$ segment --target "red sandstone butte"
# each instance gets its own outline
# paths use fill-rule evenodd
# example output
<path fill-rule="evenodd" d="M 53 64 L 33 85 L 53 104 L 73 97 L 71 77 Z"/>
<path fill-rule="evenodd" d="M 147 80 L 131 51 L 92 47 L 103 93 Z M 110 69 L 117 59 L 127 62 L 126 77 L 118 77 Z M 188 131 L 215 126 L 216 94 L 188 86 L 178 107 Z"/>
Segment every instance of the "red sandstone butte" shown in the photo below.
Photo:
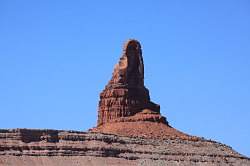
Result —
<path fill-rule="evenodd" d="M 144 86 L 144 66 L 141 47 L 140 43 L 136 40 L 128 40 L 124 46 L 122 55 L 119 61 L 115 66 L 111 79 L 105 87 L 105 89 L 101 92 L 100 96 L 97 127 L 90 130 L 96 132 L 108 133 L 126 136 L 154 138 L 162 138 L 177 137 L 185 139 L 198 139 L 198 137 L 193 137 L 176 130 L 169 125 L 165 117 L 160 114 L 160 105 L 156 104 L 150 100 L 149 90 Z"/>
<path fill-rule="evenodd" d="M 40 129 L 0 129 L 0 166 L 103 166 L 157 166 L 161 165 L 177 166 L 192 165 L 196 166 L 235 165 L 250 165 L 250 159 L 236 152 L 230 147 L 220 143 L 202 138 L 187 135 L 171 127 L 168 123 L 165 117 L 160 114 L 160 106 L 150 100 L 149 91 L 144 85 L 144 68 L 141 47 L 139 42 L 135 40 L 130 40 L 125 44 L 122 56 L 115 68 L 111 79 L 103 91 L 100 95 L 97 126 L 88 132 Z"/>

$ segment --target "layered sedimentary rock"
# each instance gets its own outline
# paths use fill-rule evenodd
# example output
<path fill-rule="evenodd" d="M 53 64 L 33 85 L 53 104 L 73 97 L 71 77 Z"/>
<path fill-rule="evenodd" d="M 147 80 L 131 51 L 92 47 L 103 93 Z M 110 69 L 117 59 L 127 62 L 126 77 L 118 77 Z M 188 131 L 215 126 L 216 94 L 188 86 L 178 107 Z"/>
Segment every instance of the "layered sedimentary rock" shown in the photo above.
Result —
<path fill-rule="evenodd" d="M 56 130 L 40 130 L 24 129 L 0 130 L 0 166 L 71 166 L 94 165 L 96 166 L 125 165 L 157 166 L 164 165 L 250 165 L 250 159 L 236 152 L 226 145 L 213 141 L 202 138 L 189 135 L 177 130 L 169 125 L 165 117 L 160 114 L 160 106 L 150 100 L 149 91 L 144 85 L 144 69 L 141 46 L 139 42 L 135 40 L 129 40 L 124 47 L 123 53 L 117 65 L 116 65 L 111 79 L 103 91 L 100 95 L 97 126 L 86 132 Z"/>
<path fill-rule="evenodd" d="M 161 139 L 145 139 L 137 137 L 126 137 L 114 135 L 97 133 L 71 131 L 55 130 L 42 130 L 20 129 L 15 129 L 11 130 L 0 130 L 0 166 L 72 166 L 95 165 L 100 166 L 137 165 L 155 166 L 168 165 L 250 165 L 250 159 L 239 154 L 226 145 L 212 141 L 203 139 L 195 140 L 188 140 L 175 138 Z"/>
<path fill-rule="evenodd" d="M 93 132 L 98 132 L 116 134 L 123 136 L 134 136 L 148 138 L 159 138 L 161 139 L 171 137 L 177 137 L 185 139 L 200 139 L 197 137 L 193 137 L 183 133 L 171 127 L 168 123 L 165 117 L 160 114 L 160 105 L 156 104 L 150 100 L 149 90 L 144 85 L 144 66 L 141 45 L 137 40 L 128 40 L 124 46 L 122 55 L 115 67 L 111 79 L 105 87 L 105 89 L 101 92 L 100 96 L 97 127 L 90 130 Z"/>
<path fill-rule="evenodd" d="M 121 117 L 123 121 L 126 120 L 122 117 L 130 117 L 144 110 L 147 110 L 147 114 L 151 114 L 151 121 L 153 116 L 155 121 L 158 121 L 167 124 L 165 117 L 160 117 L 160 106 L 150 101 L 149 91 L 144 85 L 144 67 L 141 46 L 139 42 L 135 40 L 129 40 L 124 46 L 123 53 L 119 61 L 115 66 L 113 74 L 111 79 L 103 91 L 100 95 L 99 107 L 98 114 L 98 127 L 108 122 L 119 121 Z"/>

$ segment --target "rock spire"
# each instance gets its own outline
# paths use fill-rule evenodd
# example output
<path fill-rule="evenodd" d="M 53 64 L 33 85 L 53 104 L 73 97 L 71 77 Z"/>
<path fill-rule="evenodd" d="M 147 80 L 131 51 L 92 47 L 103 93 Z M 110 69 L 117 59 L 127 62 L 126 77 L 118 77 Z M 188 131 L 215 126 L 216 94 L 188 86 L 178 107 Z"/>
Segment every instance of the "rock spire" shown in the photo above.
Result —
<path fill-rule="evenodd" d="M 154 103 L 150 100 L 149 91 L 144 85 L 144 67 L 141 47 L 140 43 L 136 40 L 128 40 L 124 46 L 122 55 L 119 61 L 115 66 L 111 79 L 102 92 L 101 91 L 100 97 L 98 115 L 98 126 L 107 123 L 117 121 L 122 121 L 126 120 L 126 118 L 138 115 L 138 113 L 151 115 L 151 116 L 147 116 L 148 120 L 152 121 L 152 115 L 154 121 L 162 122 L 167 124 L 166 119 L 160 115 L 160 105 Z M 142 116 L 138 119 L 143 119 Z"/>
<path fill-rule="evenodd" d="M 196 137 L 192 137 L 173 128 L 169 125 L 165 117 L 160 114 L 160 105 L 156 104 L 150 100 L 149 90 L 144 85 L 144 67 L 141 46 L 137 40 L 128 40 L 124 45 L 123 52 L 119 62 L 115 65 L 111 80 L 108 83 L 100 94 L 100 98 L 98 112 L 98 119 L 97 126 L 91 129 L 89 131 L 113 134 L 124 136 L 135 137 L 158 138 L 170 138 L 176 137 L 184 139 L 197 139 Z"/>

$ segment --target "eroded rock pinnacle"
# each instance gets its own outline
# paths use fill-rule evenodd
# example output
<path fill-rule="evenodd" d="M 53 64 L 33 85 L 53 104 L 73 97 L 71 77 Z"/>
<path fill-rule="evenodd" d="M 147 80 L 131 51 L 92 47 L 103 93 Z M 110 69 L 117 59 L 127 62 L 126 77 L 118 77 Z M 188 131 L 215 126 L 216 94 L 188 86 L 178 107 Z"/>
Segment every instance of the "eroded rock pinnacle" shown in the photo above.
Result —
<path fill-rule="evenodd" d="M 160 115 L 160 105 L 153 103 L 150 99 L 149 93 L 148 89 L 144 85 L 144 67 L 141 47 L 140 43 L 136 40 L 128 40 L 124 46 L 123 53 L 119 61 L 115 66 L 113 74 L 111 79 L 101 94 L 100 93 L 100 98 L 98 114 L 98 126 L 109 122 L 120 121 L 131 121 L 129 120 L 137 121 L 141 120 L 146 121 L 150 121 L 161 122 L 167 124 L 166 119 Z"/>
<path fill-rule="evenodd" d="M 165 117 L 160 114 L 160 105 L 156 104 L 150 100 L 149 90 L 144 85 L 144 66 L 141 47 L 140 43 L 136 40 L 128 40 L 124 46 L 122 55 L 115 67 L 111 79 L 105 87 L 105 89 L 101 92 L 98 111 L 98 118 L 97 127 L 89 130 L 93 132 L 97 132 L 115 134 L 125 136 L 153 138 L 163 138 L 176 137 L 184 139 L 198 139 L 197 137 L 193 137 L 183 133 L 171 127 L 168 123 Z"/>

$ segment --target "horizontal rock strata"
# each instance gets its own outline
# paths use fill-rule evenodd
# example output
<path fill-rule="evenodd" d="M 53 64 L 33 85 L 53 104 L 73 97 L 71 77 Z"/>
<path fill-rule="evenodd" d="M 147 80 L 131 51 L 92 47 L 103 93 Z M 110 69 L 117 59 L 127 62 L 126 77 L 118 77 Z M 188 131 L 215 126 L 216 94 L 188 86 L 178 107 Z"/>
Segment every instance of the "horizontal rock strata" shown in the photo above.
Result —
<path fill-rule="evenodd" d="M 161 139 L 145 139 L 137 137 L 125 137 L 114 135 L 97 133 L 72 131 L 52 130 L 13 129 L 15 130 L 0 130 L 0 165 L 20 165 L 44 165 L 48 166 L 81 165 L 139 165 L 169 165 L 197 165 L 201 164 L 206 165 L 250 165 L 250 159 L 239 154 L 226 145 L 212 141 L 203 139 L 189 140 L 175 138 Z"/>

